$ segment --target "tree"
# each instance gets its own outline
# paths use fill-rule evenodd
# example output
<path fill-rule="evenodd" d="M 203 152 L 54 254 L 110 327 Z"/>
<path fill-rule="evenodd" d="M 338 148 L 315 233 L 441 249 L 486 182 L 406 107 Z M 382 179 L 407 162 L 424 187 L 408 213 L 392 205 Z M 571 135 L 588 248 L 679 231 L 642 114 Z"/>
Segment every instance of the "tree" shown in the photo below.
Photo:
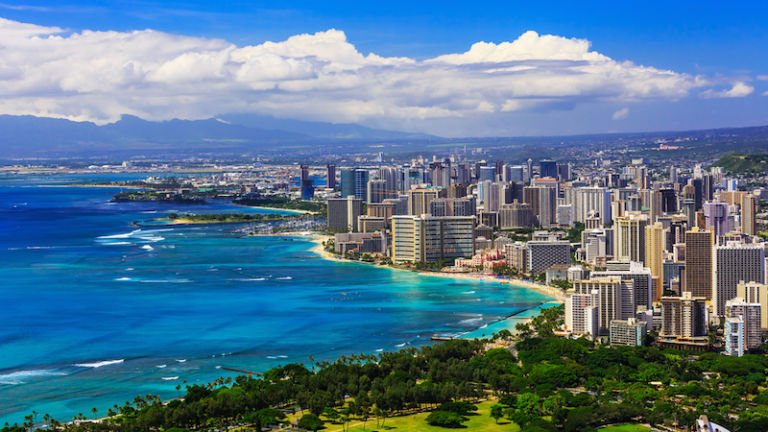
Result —
<path fill-rule="evenodd" d="M 490 415 L 495 421 L 498 424 L 500 418 L 504 417 L 504 412 L 508 407 L 504 405 L 500 404 L 495 404 L 491 406 L 490 411 Z"/>
<path fill-rule="evenodd" d="M 315 432 L 323 426 L 323 422 L 316 414 L 308 413 L 301 417 L 298 423 L 298 427 Z"/>
<path fill-rule="evenodd" d="M 426 419 L 427 423 L 433 426 L 448 427 L 453 428 L 460 427 L 462 422 L 466 421 L 466 419 L 460 415 L 453 412 L 445 411 L 434 411 L 428 415 Z"/>

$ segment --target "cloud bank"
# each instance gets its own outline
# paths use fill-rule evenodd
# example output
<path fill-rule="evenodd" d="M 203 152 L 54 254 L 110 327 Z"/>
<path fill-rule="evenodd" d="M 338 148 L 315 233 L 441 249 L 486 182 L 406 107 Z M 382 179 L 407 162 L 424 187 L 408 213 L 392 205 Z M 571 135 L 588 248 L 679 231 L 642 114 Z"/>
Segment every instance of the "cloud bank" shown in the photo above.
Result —
<path fill-rule="evenodd" d="M 689 96 L 694 89 L 704 90 L 711 85 L 706 78 L 615 60 L 592 50 L 587 40 L 526 32 L 513 41 L 500 43 L 477 42 L 467 51 L 419 61 L 403 57 L 386 57 L 359 52 L 342 31 L 336 30 L 293 36 L 284 41 L 241 47 L 224 40 L 182 36 L 149 30 L 128 32 L 98 31 L 69 32 L 62 29 L 0 19 L 0 114 L 51 116 L 104 123 L 116 121 L 124 113 L 152 120 L 208 118 L 222 113 L 251 112 L 293 118 L 338 122 L 362 122 L 376 118 L 407 121 L 466 117 L 480 114 L 561 109 L 595 102 L 628 103 L 647 100 L 675 100 Z M 736 98 L 752 93 L 752 87 L 740 82 L 722 95 Z M 628 108 L 613 115 L 615 119 L 625 118 Z"/>

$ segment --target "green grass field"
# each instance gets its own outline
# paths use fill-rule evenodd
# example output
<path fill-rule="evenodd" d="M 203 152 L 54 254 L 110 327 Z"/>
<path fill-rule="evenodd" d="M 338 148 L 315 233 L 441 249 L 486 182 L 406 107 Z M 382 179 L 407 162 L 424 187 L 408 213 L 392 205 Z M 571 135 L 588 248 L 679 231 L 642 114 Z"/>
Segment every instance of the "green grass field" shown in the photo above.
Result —
<path fill-rule="evenodd" d="M 425 419 L 429 413 L 418 414 L 400 417 L 387 418 L 383 427 L 376 428 L 376 418 L 371 418 L 367 423 L 365 429 L 363 429 L 363 423 L 356 420 L 350 423 L 348 431 L 353 432 L 393 431 L 434 432 L 440 431 L 444 432 L 450 430 L 442 427 L 431 426 L 426 423 Z M 501 419 L 498 425 L 495 423 L 494 419 L 489 416 L 490 408 L 496 401 L 487 401 L 477 405 L 479 409 L 474 415 L 468 416 L 468 421 L 464 423 L 465 429 L 473 431 L 484 432 L 493 432 L 497 431 L 514 432 L 519 432 L 520 428 L 515 424 L 505 419 Z M 342 425 L 336 424 L 326 423 L 324 432 L 338 432 L 342 431 Z"/>

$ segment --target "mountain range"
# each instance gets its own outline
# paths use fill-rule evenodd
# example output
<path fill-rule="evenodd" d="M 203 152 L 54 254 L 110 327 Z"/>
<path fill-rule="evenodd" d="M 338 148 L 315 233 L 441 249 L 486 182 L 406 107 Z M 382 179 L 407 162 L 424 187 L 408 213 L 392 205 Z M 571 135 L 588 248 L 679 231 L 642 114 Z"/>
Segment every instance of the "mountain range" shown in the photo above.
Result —
<path fill-rule="evenodd" d="M 277 146 L 305 145 L 320 142 L 339 144 L 358 142 L 428 140 L 439 138 L 430 135 L 375 129 L 355 124 L 339 124 L 282 119 L 262 115 L 244 114 L 229 114 L 203 120 L 174 120 L 155 122 L 124 114 L 116 123 L 100 125 L 90 122 L 77 122 L 63 119 L 29 116 L 0 115 L 0 158 L 60 157 L 98 155 L 118 153 L 185 152 L 246 152 L 272 150 Z"/>

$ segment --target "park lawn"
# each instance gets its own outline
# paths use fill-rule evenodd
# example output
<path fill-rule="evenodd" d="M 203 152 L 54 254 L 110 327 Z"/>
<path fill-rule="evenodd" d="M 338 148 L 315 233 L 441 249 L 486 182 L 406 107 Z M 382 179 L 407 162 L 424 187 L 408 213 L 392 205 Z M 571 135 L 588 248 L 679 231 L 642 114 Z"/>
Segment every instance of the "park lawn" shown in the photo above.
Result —
<path fill-rule="evenodd" d="M 371 417 L 368 421 L 364 430 L 363 425 L 359 420 L 355 420 L 350 423 L 348 431 L 353 432 L 391 431 L 426 432 L 450 431 L 451 429 L 428 425 L 425 420 L 430 413 L 426 412 L 407 416 L 387 418 L 383 427 L 376 428 L 376 421 L 375 417 Z M 520 432 L 519 426 L 506 419 L 500 419 L 499 424 L 496 424 L 495 420 L 489 416 L 490 408 L 497 401 L 487 401 L 476 405 L 480 408 L 472 415 L 466 416 L 469 420 L 463 423 L 467 430 L 482 432 L 493 432 L 497 431 L 512 432 Z M 336 424 L 326 423 L 323 432 L 342 432 L 342 425 Z"/>
<path fill-rule="evenodd" d="M 600 432 L 648 432 L 652 430 L 652 429 L 648 427 L 643 425 L 633 424 L 626 424 L 620 425 L 608 426 L 604 428 L 599 429 Z"/>

